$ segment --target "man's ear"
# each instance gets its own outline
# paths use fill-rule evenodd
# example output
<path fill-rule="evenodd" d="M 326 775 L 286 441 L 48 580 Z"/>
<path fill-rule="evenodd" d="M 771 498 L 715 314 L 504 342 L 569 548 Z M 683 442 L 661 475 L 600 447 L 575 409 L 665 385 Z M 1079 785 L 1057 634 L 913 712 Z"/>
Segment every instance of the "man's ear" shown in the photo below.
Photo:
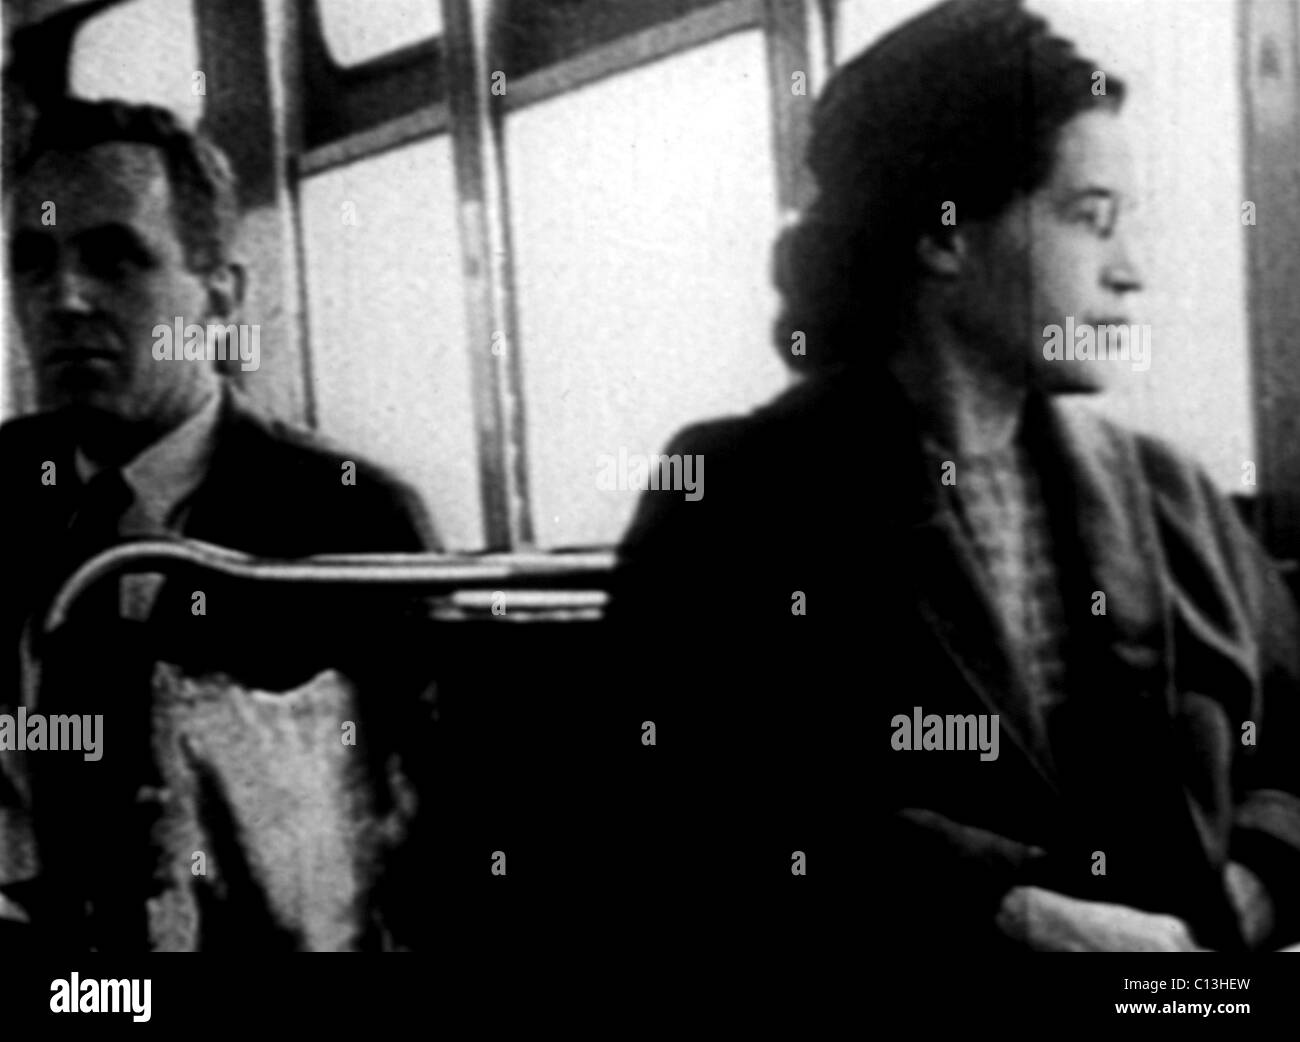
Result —
<path fill-rule="evenodd" d="M 963 268 L 967 254 L 967 244 L 962 232 L 952 228 L 946 228 L 940 231 L 924 233 L 919 239 L 916 248 L 917 260 L 926 273 L 939 277 L 954 277 L 960 274 Z"/>
<path fill-rule="evenodd" d="M 226 262 L 213 268 L 206 277 L 209 313 L 215 319 L 230 319 L 238 313 L 243 303 L 246 284 L 246 272 L 243 265 L 235 262 Z"/>

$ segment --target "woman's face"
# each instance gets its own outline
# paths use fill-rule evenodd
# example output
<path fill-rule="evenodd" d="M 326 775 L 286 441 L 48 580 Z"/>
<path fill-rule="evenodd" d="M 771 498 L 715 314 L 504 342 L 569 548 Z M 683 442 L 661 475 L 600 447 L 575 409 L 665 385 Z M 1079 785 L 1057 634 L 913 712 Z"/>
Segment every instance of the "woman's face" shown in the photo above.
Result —
<path fill-rule="evenodd" d="M 1133 162 L 1120 116 L 1111 109 L 1097 109 L 1075 117 L 1058 132 L 1053 170 L 1044 184 L 991 219 L 957 224 L 962 243 L 954 320 L 964 334 L 1001 361 L 1003 369 L 1021 371 L 1030 382 L 1050 392 L 1087 392 L 1103 389 L 1118 366 L 1129 366 L 1131 361 L 1078 359 L 1047 350 L 1055 335 L 1058 348 L 1067 330 L 1079 344 L 1091 326 L 1095 345 L 1106 343 L 1096 334 L 1134 322 L 1131 297 L 1143 287 L 1133 255 L 1128 217 L 1135 200 Z"/>

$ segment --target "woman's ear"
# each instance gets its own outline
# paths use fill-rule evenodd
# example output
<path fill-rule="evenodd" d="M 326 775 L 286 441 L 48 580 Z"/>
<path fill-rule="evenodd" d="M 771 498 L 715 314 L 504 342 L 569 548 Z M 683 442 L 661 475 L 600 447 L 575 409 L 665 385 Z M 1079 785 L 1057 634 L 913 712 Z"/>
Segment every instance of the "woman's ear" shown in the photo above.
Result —
<path fill-rule="evenodd" d="M 246 282 L 246 273 L 243 265 L 232 261 L 215 266 L 206 276 L 209 312 L 212 317 L 222 319 L 229 319 L 235 316 L 243 305 Z"/>
<path fill-rule="evenodd" d="M 924 233 L 918 240 L 916 247 L 916 257 L 923 271 L 938 277 L 952 278 L 960 274 L 963 268 L 967 253 L 967 246 L 963 233 L 955 229 L 946 228 L 941 231 Z"/>

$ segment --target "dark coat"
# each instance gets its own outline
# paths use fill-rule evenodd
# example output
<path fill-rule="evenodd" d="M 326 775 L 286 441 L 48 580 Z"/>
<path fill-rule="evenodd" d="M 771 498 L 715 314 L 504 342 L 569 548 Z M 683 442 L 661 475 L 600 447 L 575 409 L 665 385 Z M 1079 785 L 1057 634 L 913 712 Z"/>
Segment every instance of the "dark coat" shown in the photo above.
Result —
<path fill-rule="evenodd" d="M 1203 944 L 1231 950 L 1243 943 L 1221 881 L 1226 860 L 1241 861 L 1265 879 L 1285 918 L 1276 940 L 1300 940 L 1300 692 L 1296 617 L 1289 595 L 1252 537 L 1201 470 L 1170 447 L 1057 400 L 1032 400 L 1024 422 L 1051 520 L 1068 626 L 1069 694 L 1051 730 L 1049 754 L 1032 740 L 1027 704 L 973 547 L 943 503 L 939 476 L 924 460 L 916 418 L 892 379 L 866 372 L 797 387 L 749 417 L 702 424 L 678 434 L 667 453 L 701 453 L 707 462 L 704 498 L 690 503 L 678 493 L 648 491 L 627 537 L 610 617 L 655 651 L 694 645 L 703 655 L 671 680 L 695 718 L 714 720 L 715 756 L 730 756 L 731 720 L 761 720 L 746 746 L 764 751 L 736 766 L 737 788 L 758 793 L 748 811 L 754 831 L 776 827 L 824 848 L 851 901 L 867 893 L 872 944 L 947 948 L 996 944 L 994 912 L 1010 885 L 1029 884 L 1184 917 Z M 894 750 L 892 719 L 917 707 L 929 714 L 999 714 L 1000 756 L 985 762 L 974 752 Z M 768 810 L 792 779 L 805 779 L 794 810 L 775 820 Z M 806 595 L 806 616 L 791 612 L 796 590 Z M 1106 593 L 1106 614 L 1092 614 L 1096 591 Z M 1246 722 L 1256 724 L 1255 745 L 1242 743 Z M 1105 875 L 1094 874 L 1095 852 L 1105 853 Z"/>
<path fill-rule="evenodd" d="M 192 497 L 181 535 L 265 558 L 296 558 L 323 553 L 412 552 L 435 548 L 434 532 L 416 494 L 387 472 L 312 435 L 262 415 L 237 391 L 225 390 L 207 477 Z M 12 420 L 0 429 L 0 464 L 8 494 L 9 533 L 14 554 L 7 570 L 4 625 L 13 648 L 28 613 L 49 598 L 66 573 L 54 574 L 79 491 L 71 438 L 56 414 L 40 414 Z M 284 645 L 296 633 L 330 623 L 324 610 L 304 617 L 302 593 L 288 593 L 296 607 L 266 588 L 226 585 L 209 577 L 201 582 L 168 582 L 154 604 L 151 621 L 161 648 L 176 655 L 195 655 L 222 668 L 252 661 L 253 652 L 265 652 L 263 665 L 275 672 L 275 658 L 287 667 L 292 657 Z M 318 630 L 296 650 L 315 660 L 325 635 Z M 206 616 L 198 618 L 191 613 L 191 593 L 201 586 L 206 596 Z M 344 485 L 342 463 L 356 462 L 356 484 Z M 44 462 L 56 463 L 56 484 L 42 484 Z M 224 664 L 204 650 L 221 647 Z M 207 636 L 194 632 L 207 623 Z M 299 675 L 308 664 L 288 670 Z"/>

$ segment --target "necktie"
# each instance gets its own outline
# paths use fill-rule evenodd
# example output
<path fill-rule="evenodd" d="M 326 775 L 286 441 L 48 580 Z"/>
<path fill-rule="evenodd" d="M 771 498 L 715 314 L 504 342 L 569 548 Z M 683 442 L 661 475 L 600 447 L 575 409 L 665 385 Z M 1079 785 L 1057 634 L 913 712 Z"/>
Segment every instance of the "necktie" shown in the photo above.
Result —
<path fill-rule="evenodd" d="M 138 787 L 137 774 L 148 769 L 150 704 L 144 664 L 120 619 L 120 575 L 95 581 L 70 604 L 65 625 L 49 636 L 42 648 L 40 684 L 35 701 L 44 714 L 83 717 L 104 713 L 103 763 L 83 763 L 82 755 L 36 759 L 32 782 L 33 804 L 45 806 L 44 818 L 35 814 L 36 842 L 42 858 L 41 870 L 76 898 L 48 913 L 70 937 L 109 946 L 135 941 L 131 924 L 126 923 L 124 909 L 146 907 L 127 887 L 136 883 L 139 852 L 149 850 L 132 815 L 130 796 Z M 79 490 L 59 554 L 58 590 L 87 561 L 120 541 L 121 521 L 135 498 L 120 470 L 102 470 Z M 66 875 L 75 869 L 57 822 L 74 808 L 96 807 L 92 814 L 114 821 L 126 855 L 103 877 L 80 889 Z"/>
<path fill-rule="evenodd" d="M 119 528 L 122 518 L 134 500 L 134 494 L 119 470 L 109 469 L 101 472 L 85 485 L 78 499 L 78 504 L 66 537 L 66 552 L 63 558 L 62 576 L 64 581 L 83 564 L 98 553 L 120 541 Z M 119 615 L 119 578 L 99 581 L 73 604 L 73 611 L 78 617 L 105 620 Z"/>

